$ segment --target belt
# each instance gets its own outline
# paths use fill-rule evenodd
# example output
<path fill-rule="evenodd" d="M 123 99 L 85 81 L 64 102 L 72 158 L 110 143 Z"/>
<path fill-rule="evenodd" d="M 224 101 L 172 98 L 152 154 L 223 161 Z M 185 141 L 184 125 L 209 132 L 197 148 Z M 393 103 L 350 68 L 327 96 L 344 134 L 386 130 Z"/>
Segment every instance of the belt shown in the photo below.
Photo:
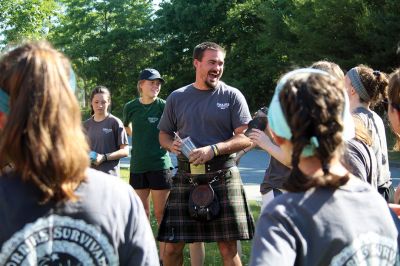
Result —
<path fill-rule="evenodd" d="M 188 162 L 189 161 L 178 160 L 178 169 L 184 172 L 192 174 L 203 174 L 216 172 L 220 170 L 228 169 L 237 165 L 236 164 L 235 161 L 231 158 L 227 158 L 229 159 L 221 160 L 222 159 L 216 160 L 212 160 L 204 164 L 195 165 Z"/>

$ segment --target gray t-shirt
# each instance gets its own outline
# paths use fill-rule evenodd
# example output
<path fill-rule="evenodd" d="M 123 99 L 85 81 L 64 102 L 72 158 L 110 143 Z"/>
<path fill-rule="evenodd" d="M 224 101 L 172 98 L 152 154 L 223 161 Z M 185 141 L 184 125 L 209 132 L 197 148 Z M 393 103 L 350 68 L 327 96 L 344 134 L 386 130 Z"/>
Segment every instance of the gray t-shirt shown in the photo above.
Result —
<path fill-rule="evenodd" d="M 87 120 L 83 124 L 87 134 L 91 150 L 101 154 L 110 153 L 116 151 L 120 149 L 120 145 L 129 145 L 127 135 L 125 129 L 121 120 L 109 113 L 109 116 L 102 121 L 96 122 L 93 117 Z M 120 176 L 119 160 L 110 160 L 100 164 L 99 166 L 91 166 L 95 169 L 116 176 Z"/>
<path fill-rule="evenodd" d="M 398 231 L 399 227 L 397 217 L 393 217 L 384 199 L 369 185 L 356 178 L 351 178 L 347 184 L 335 190 L 324 188 L 311 189 L 305 192 L 293 193 L 285 193 L 275 198 L 263 212 L 257 224 L 256 235 L 252 243 L 251 266 L 264 265 L 350 265 L 399 265 Z"/>
<path fill-rule="evenodd" d="M 377 183 L 379 188 L 388 188 L 392 183 L 390 175 L 388 156 L 385 128 L 382 120 L 379 115 L 372 111 L 362 107 L 358 107 L 352 112 L 361 118 L 364 124 L 369 131 L 371 135 L 373 143 L 372 148 L 375 154 L 378 168 L 377 167 L 378 178 Z"/>
<path fill-rule="evenodd" d="M 284 184 L 290 175 L 291 169 L 285 166 L 272 156 L 270 156 L 270 162 L 265 172 L 264 178 L 262 183 L 260 186 L 260 190 L 261 194 L 265 194 L 267 193 L 272 189 L 282 189 Z"/>
<path fill-rule="evenodd" d="M 22 181 L 14 172 L 0 177 L 0 265 L 158 265 L 159 261 L 154 237 L 141 202 L 130 186 L 120 179 L 92 169 L 87 170 L 87 181 L 80 184 L 75 193 L 80 198 L 75 202 L 70 201 L 56 203 L 52 201 L 45 204 L 39 204 L 40 194 L 37 188 L 31 183 Z"/>
<path fill-rule="evenodd" d="M 197 89 L 192 85 L 185 86 L 172 92 L 167 99 L 166 105 L 158 127 L 161 130 L 168 133 L 179 132 L 179 136 L 183 138 L 190 136 L 196 147 L 202 147 L 224 141 L 232 138 L 234 130 L 239 127 L 247 124 L 251 119 L 251 115 L 248 108 L 247 103 L 242 93 L 237 89 L 229 86 L 220 81 L 216 88 L 206 91 Z"/>
<path fill-rule="evenodd" d="M 375 155 L 371 147 L 361 141 L 354 138 L 346 142 L 346 149 L 344 155 L 344 161 L 349 170 L 353 175 L 370 184 L 373 188 L 377 189 L 377 164 Z"/>

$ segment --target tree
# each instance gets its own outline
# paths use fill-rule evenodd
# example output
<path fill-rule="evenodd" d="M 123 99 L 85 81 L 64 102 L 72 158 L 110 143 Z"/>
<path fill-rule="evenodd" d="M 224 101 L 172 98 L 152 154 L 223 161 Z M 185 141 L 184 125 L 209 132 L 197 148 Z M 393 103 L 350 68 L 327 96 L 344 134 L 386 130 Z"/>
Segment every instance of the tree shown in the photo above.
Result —
<path fill-rule="evenodd" d="M 64 51 L 72 60 L 84 87 L 86 98 L 95 85 L 103 85 L 109 88 L 112 94 L 113 112 L 121 117 L 123 105 L 133 96 L 136 91 L 137 78 L 141 69 L 149 63 L 154 43 L 150 37 L 148 28 L 152 12 L 152 5 L 146 0 L 106 0 L 102 1 L 82 0 L 64 0 L 65 14 L 61 19 L 61 23 L 52 36 L 54 43 Z"/>
<path fill-rule="evenodd" d="M 227 18 L 227 14 L 229 9 L 239 1 L 227 0 L 173 0 L 171 1 L 164 1 L 160 4 L 160 8 L 155 14 L 156 17 L 153 26 L 153 34 L 158 40 L 160 44 L 153 60 L 154 64 L 162 73 L 166 75 L 167 81 L 166 86 L 168 95 L 173 90 L 194 81 L 194 75 L 192 61 L 192 54 L 194 46 L 205 41 L 213 41 L 218 43 L 222 43 L 227 29 L 222 26 Z"/>
<path fill-rule="evenodd" d="M 1 44 L 3 45 L 11 43 L 17 43 L 27 39 L 41 39 L 48 34 L 48 33 L 53 27 L 55 21 L 57 21 L 57 15 L 59 10 L 59 6 L 55 0 L 0 0 L 0 28 L 2 35 Z"/>

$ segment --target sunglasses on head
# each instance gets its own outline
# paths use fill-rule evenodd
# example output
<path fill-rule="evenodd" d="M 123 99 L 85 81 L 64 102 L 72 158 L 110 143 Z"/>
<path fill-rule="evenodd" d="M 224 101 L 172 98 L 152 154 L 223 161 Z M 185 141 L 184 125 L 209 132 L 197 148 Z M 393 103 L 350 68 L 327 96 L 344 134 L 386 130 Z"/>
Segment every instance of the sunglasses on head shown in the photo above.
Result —
<path fill-rule="evenodd" d="M 389 101 L 387 98 L 382 101 L 382 102 L 386 111 L 387 109 L 388 111 Z M 400 111 L 400 104 L 397 104 L 392 102 L 391 105 L 394 108 L 399 111 Z"/>

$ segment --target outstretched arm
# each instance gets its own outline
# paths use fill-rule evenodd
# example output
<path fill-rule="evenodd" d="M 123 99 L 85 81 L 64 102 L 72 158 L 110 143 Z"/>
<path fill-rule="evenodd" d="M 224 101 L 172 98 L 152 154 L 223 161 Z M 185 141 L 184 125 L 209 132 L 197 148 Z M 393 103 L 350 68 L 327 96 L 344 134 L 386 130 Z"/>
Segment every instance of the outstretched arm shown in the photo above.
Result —
<path fill-rule="evenodd" d="M 272 142 L 272 141 L 269 136 L 266 135 L 263 131 L 256 129 L 252 129 L 252 131 L 249 135 L 251 141 L 267 152 L 276 159 L 283 164 L 291 169 L 291 165 L 290 158 L 288 158 L 279 146 Z"/>

